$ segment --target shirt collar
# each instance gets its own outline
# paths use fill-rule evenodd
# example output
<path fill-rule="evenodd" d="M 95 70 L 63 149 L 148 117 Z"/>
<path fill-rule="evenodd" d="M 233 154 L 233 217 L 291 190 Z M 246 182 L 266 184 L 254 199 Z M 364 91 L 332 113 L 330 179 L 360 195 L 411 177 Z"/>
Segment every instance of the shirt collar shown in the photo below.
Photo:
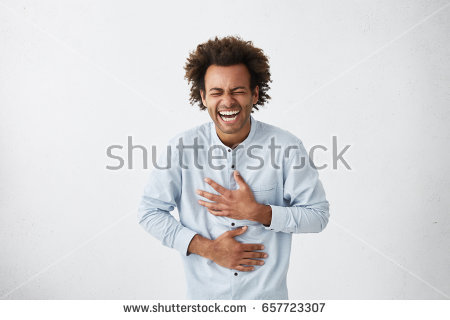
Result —
<path fill-rule="evenodd" d="M 246 144 L 248 144 L 252 140 L 256 130 L 257 124 L 257 120 L 255 120 L 250 114 L 250 124 L 251 126 L 249 134 L 239 145 Z M 216 131 L 214 122 L 210 122 L 211 133 L 213 144 L 214 145 L 221 145 L 225 147 L 225 148 L 229 148 L 229 147 L 223 144 L 223 143 L 218 136 Z"/>

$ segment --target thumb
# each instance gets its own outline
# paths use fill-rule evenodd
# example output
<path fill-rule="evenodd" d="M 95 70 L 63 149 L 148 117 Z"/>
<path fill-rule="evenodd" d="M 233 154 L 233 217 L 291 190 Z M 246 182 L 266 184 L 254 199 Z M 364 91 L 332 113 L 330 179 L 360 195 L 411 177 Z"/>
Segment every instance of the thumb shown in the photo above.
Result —
<path fill-rule="evenodd" d="M 229 231 L 229 235 L 232 237 L 234 237 L 242 234 L 249 228 L 246 226 L 242 226 L 244 227 L 237 228 L 233 230 Z"/>
<path fill-rule="evenodd" d="M 248 186 L 247 185 L 246 183 L 240 174 L 236 169 L 234 172 L 234 178 L 237 183 L 238 184 L 240 188 Z"/>

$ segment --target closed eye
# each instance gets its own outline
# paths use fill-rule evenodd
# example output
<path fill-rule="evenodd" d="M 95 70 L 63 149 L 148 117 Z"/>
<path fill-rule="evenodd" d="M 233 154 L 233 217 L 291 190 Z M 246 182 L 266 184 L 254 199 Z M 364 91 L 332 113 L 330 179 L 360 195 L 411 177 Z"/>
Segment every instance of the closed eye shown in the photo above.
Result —
<path fill-rule="evenodd" d="M 218 96 L 222 95 L 223 92 L 213 92 L 215 93 L 210 93 L 211 96 Z M 236 91 L 232 92 L 232 94 L 244 94 L 247 92 L 243 91 Z"/>

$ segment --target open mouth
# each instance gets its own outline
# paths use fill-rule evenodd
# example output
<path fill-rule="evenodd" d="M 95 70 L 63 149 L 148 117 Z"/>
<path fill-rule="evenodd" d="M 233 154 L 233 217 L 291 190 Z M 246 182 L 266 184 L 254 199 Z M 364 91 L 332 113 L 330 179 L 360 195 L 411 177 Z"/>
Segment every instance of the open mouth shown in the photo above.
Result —
<path fill-rule="evenodd" d="M 221 119 L 225 122 L 230 122 L 235 120 L 240 112 L 239 110 L 233 110 L 231 111 L 220 111 L 218 112 Z"/>

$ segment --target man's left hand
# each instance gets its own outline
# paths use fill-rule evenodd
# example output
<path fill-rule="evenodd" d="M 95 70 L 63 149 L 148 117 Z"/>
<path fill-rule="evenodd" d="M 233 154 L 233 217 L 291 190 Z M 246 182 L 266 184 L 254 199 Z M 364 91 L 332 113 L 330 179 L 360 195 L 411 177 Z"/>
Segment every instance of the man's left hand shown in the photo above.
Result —
<path fill-rule="evenodd" d="M 236 171 L 234 171 L 234 177 L 240 189 L 230 190 L 225 188 L 209 178 L 205 178 L 205 181 L 215 190 L 220 194 L 218 195 L 201 190 L 195 191 L 201 196 L 212 201 L 210 202 L 199 200 L 198 203 L 207 208 L 210 213 L 217 216 L 225 216 L 233 219 L 242 220 L 246 219 L 247 220 L 256 221 L 265 224 L 270 224 L 271 216 L 271 207 L 257 203 L 253 195 L 251 188 L 245 182 L 240 174 Z"/>

